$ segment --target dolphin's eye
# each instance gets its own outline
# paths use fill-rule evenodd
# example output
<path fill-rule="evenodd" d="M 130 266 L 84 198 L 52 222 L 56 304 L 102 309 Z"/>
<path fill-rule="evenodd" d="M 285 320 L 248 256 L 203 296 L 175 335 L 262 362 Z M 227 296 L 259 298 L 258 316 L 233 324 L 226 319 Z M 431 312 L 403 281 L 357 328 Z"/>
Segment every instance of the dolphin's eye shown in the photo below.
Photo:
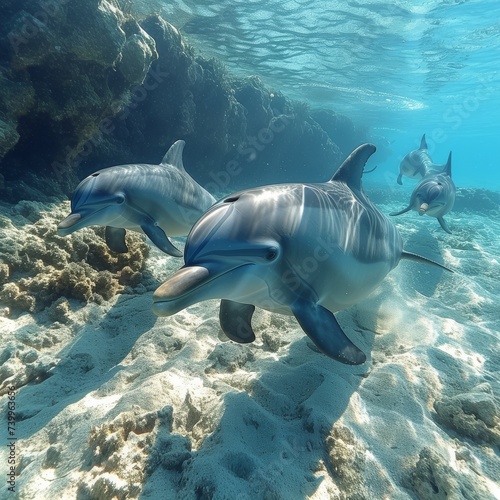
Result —
<path fill-rule="evenodd" d="M 122 194 L 118 194 L 120 195 L 117 195 L 116 199 L 116 203 L 119 204 L 123 204 L 125 200 L 125 196 Z"/>
<path fill-rule="evenodd" d="M 265 257 L 267 261 L 273 261 L 278 255 L 278 250 L 275 248 L 270 248 L 267 253 Z"/>

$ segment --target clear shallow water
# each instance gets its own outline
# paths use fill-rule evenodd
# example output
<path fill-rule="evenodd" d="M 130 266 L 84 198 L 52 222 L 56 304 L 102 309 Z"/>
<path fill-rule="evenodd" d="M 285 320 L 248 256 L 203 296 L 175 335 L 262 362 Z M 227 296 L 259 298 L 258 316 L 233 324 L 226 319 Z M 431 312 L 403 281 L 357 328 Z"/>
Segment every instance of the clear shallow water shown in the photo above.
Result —
<path fill-rule="evenodd" d="M 458 498 L 467 490 L 473 498 L 498 498 L 498 458 L 491 445 L 477 446 L 462 433 L 457 438 L 449 422 L 437 422 L 432 402 L 460 396 L 467 402 L 493 402 L 498 386 L 500 320 L 497 307 L 500 254 L 498 217 L 457 209 L 447 218 L 454 234 L 445 234 L 434 219 L 409 213 L 394 219 L 409 250 L 438 258 L 454 269 L 453 275 L 403 261 L 364 302 L 338 314 L 340 323 L 371 357 L 369 373 L 335 363 L 315 351 L 294 319 L 260 311 L 256 313 L 259 342 L 246 347 L 218 341 L 218 304 L 214 301 L 203 302 L 170 318 L 155 318 L 151 311 L 151 294 L 141 293 L 172 275 L 182 264 L 152 248 L 145 275 L 153 277 L 133 291 L 102 302 L 51 309 L 58 321 L 43 313 L 0 318 L 0 345 L 5 344 L 3 374 L 18 388 L 20 477 L 21 498 L 62 498 L 115 496 L 124 498 L 139 490 L 141 498 L 190 498 L 194 495 L 218 498 L 337 498 L 336 493 L 369 498 L 428 498 L 439 484 L 440 495 Z M 379 167 L 365 182 L 385 185 L 376 202 L 385 214 L 402 208 L 414 184 L 407 180 L 402 188 L 395 183 L 399 158 L 417 145 L 424 130 L 435 161 L 444 162 L 450 148 L 454 151 L 454 176 L 458 186 L 499 187 L 497 153 L 498 72 L 495 59 L 498 49 L 497 6 L 491 2 L 429 3 L 421 7 L 379 3 L 322 5 L 318 2 L 222 2 L 212 5 L 177 2 L 167 19 L 183 29 L 204 54 L 211 52 L 226 62 L 232 73 L 259 74 L 266 84 L 314 106 L 335 109 L 372 128 L 379 151 Z M 35 283 L 38 287 L 54 273 L 56 227 L 70 208 L 25 201 L 14 207 L 1 208 L 3 241 L 22 256 L 22 270 L 35 252 L 33 271 L 47 270 Z M 87 244 L 75 239 L 66 248 L 64 257 L 73 260 Z M 408 477 L 420 475 L 421 486 L 408 485 Z M 435 453 L 426 463 L 418 459 L 426 450 Z"/>
<path fill-rule="evenodd" d="M 500 189 L 499 163 L 496 144 L 500 138 L 498 118 L 500 107 L 500 4 L 493 0 L 465 0 L 429 1 L 421 3 L 400 0 L 388 3 L 375 0 L 326 2 L 318 0 L 281 1 L 277 0 L 224 0 L 216 2 L 188 0 L 168 2 L 158 1 L 153 3 L 205 54 L 211 54 L 223 60 L 233 74 L 257 74 L 271 87 L 281 90 L 292 98 L 306 101 L 313 107 L 330 108 L 345 114 L 357 123 L 368 125 L 372 130 L 374 143 L 388 149 L 379 162 L 380 172 L 395 172 L 403 155 L 418 145 L 422 133 L 426 132 L 435 162 L 444 163 L 450 149 L 454 154 L 454 178 L 457 185 Z"/>

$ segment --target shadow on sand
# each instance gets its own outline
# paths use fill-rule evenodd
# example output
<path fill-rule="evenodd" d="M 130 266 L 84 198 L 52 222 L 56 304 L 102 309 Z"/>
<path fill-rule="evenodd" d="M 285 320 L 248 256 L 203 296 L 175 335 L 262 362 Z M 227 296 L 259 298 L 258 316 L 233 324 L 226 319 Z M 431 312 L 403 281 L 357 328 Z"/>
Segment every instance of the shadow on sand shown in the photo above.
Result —
<path fill-rule="evenodd" d="M 273 358 L 260 359 L 258 365 L 245 364 L 246 370 L 258 367 L 258 374 L 243 390 L 237 386 L 225 387 L 227 391 L 223 397 L 222 415 L 214 432 L 206 437 L 199 449 L 192 451 L 190 435 L 182 436 L 165 427 L 159 431 L 148 460 L 147 475 L 140 498 L 184 498 L 188 499 L 233 498 L 237 499 L 266 498 L 307 498 L 317 490 L 326 474 L 336 476 L 329 458 L 326 443 L 332 428 L 345 411 L 352 396 L 356 392 L 368 369 L 369 363 L 355 367 L 343 365 L 317 352 L 311 341 L 305 336 L 291 344 L 288 353 L 277 360 Z M 350 310 L 337 315 L 348 335 L 369 357 L 375 335 L 369 331 L 355 331 L 356 326 L 349 320 Z M 177 460 L 166 459 L 176 453 Z M 197 414 L 198 421 L 203 418 L 203 414 Z M 376 318 L 372 318 L 374 330 Z"/>
<path fill-rule="evenodd" d="M 427 297 L 433 296 L 440 281 L 444 270 L 438 268 L 433 266 L 410 261 L 403 262 L 407 270 L 408 279 L 402 284 L 402 289 L 410 294 L 416 291 Z M 438 242 L 426 228 L 420 228 L 417 233 L 412 233 L 410 237 L 405 240 L 404 249 L 422 256 L 444 265 L 444 261 L 442 257 Z"/>
<path fill-rule="evenodd" d="M 40 383 L 29 383 L 19 389 L 17 396 L 17 405 L 20 410 L 18 414 L 18 437 L 21 439 L 30 437 L 41 429 L 67 407 L 82 399 L 89 393 L 100 387 L 122 369 L 119 364 L 127 355 L 139 337 L 153 327 L 157 319 L 149 310 L 138 310 L 132 303 L 138 296 L 122 294 L 101 322 L 90 321 L 78 332 L 74 341 L 57 354 L 61 360 Z M 116 327 L 116 318 L 121 316 L 123 322 L 124 315 L 127 319 L 127 323 L 134 326 L 126 331 L 119 331 Z M 118 344 L 115 337 L 121 337 Z"/>

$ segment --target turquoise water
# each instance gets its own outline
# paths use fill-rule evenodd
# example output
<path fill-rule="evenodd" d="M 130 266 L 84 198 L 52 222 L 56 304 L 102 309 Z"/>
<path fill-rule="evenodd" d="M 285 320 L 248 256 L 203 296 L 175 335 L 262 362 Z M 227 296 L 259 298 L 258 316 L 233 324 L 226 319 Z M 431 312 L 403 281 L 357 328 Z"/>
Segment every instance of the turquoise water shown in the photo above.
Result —
<path fill-rule="evenodd" d="M 497 145 L 500 138 L 498 115 L 500 108 L 500 4 L 494 0 L 408 2 L 401 0 L 389 3 L 374 0 L 329 2 L 313 0 L 278 1 L 274 0 L 202 2 L 186 0 L 164 6 L 180 24 L 181 31 L 204 53 L 219 57 L 235 75 L 257 74 L 268 85 L 295 99 L 307 101 L 313 107 L 330 108 L 347 115 L 358 124 L 369 126 L 376 146 L 387 150 L 379 162 L 381 174 L 397 171 L 401 157 L 419 144 L 421 135 L 426 132 L 433 160 L 444 163 L 450 149 L 454 154 L 453 176 L 457 186 L 500 188 L 500 181 Z"/>
<path fill-rule="evenodd" d="M 325 224 L 312 225 L 325 205 L 318 196 L 312 210 L 301 203 L 300 217 L 311 217 L 312 224 L 297 237 L 279 228 L 268 238 L 274 219 L 287 220 L 294 210 L 275 211 L 273 203 L 242 211 L 242 229 L 230 230 L 219 251 L 210 240 L 230 218 L 214 219 L 205 236 L 174 239 L 176 246 L 208 254 L 207 269 L 167 255 L 119 216 L 93 222 L 126 224 L 129 253 L 118 254 L 106 248 L 104 228 L 84 227 L 65 237 L 57 228 L 73 209 L 50 190 L 78 188 L 77 176 L 104 179 L 100 167 L 140 161 L 134 196 L 175 139 L 186 140 L 185 168 L 200 183 L 204 176 L 218 198 L 229 192 L 233 180 L 246 188 L 296 175 L 298 181 L 334 172 L 327 139 L 310 141 L 301 104 L 258 118 L 259 98 L 277 92 L 315 108 L 339 111 L 354 121 L 379 148 L 367 167 L 379 167 L 362 179 L 368 195 L 384 215 L 403 210 L 416 183 L 406 177 L 400 187 L 396 182 L 401 158 L 417 147 L 424 132 L 434 161 L 443 164 L 452 149 L 455 185 L 500 190 L 498 147 L 500 5 L 499 1 L 357 2 L 250 0 L 112 0 L 106 1 L 8 0 L 0 18 L 0 44 L 10 22 L 28 36 L 11 72 L 5 74 L 0 49 L 0 86 L 12 111 L 21 138 L 3 159 L 0 183 L 0 408 L 3 429 L 0 463 L 11 466 L 0 487 L 0 498 L 7 498 L 15 482 L 19 499 L 85 498 L 196 499 L 312 499 L 360 498 L 402 500 L 438 498 L 500 499 L 499 313 L 500 240 L 499 193 L 462 190 L 447 220 L 453 234 L 444 232 L 435 218 L 408 213 L 392 218 L 407 249 L 444 264 L 454 272 L 402 261 L 367 298 L 336 314 L 342 329 L 369 358 L 366 364 L 350 367 L 321 354 L 301 328 L 306 322 L 257 307 L 253 321 L 257 340 L 247 345 L 230 342 L 221 330 L 219 300 L 203 300 L 166 317 L 153 314 L 153 292 L 169 279 L 173 290 L 186 291 L 213 266 L 236 262 L 241 275 L 222 272 L 198 287 L 213 286 L 220 275 L 228 278 L 220 295 L 236 300 L 246 288 L 276 275 L 268 300 L 297 295 L 289 310 L 302 308 L 306 297 L 317 312 L 313 276 L 333 247 L 321 245 Z M 210 78 L 221 68 L 206 59 L 199 65 L 172 27 L 155 19 L 146 21 L 163 64 L 185 62 L 157 67 L 145 50 L 144 83 L 136 86 L 114 73 L 137 36 L 135 24 L 114 10 L 116 5 L 141 10 L 140 20 L 158 10 L 203 57 L 216 56 L 228 67 L 228 77 Z M 319 281 L 338 289 L 351 271 L 362 282 L 383 264 L 358 262 L 354 251 L 340 271 Z M 231 76 L 258 75 L 264 84 L 246 106 L 231 102 Z M 357 220 L 355 209 L 344 239 L 356 238 L 376 248 L 383 236 L 362 240 L 371 216 Z M 127 200 L 123 190 L 96 189 L 95 213 Z M 121 40 L 122 27 L 131 32 L 113 62 L 107 46 L 99 52 L 94 34 L 104 27 L 104 39 Z M 251 277 L 253 263 L 272 266 L 272 259 L 293 248 L 282 276 L 279 268 Z M 167 213 L 172 196 L 150 189 L 128 213 L 161 199 Z M 146 212 L 140 221 L 154 237 L 158 218 Z M 25 8 L 47 21 L 53 32 L 17 12 Z M 235 131 L 224 122 L 237 109 L 254 120 L 236 120 Z M 167 157 L 179 167 L 181 150 Z M 123 166 L 114 171 L 118 182 L 123 179 Z M 193 281 L 182 282 L 191 266 Z M 266 260 L 260 250 L 271 241 Z M 64 47 L 70 31 L 78 35 Z M 174 189 L 190 198 L 188 188 Z M 78 154 L 71 148 L 85 140 Z M 64 168 L 75 174 L 67 182 Z M 224 203 L 238 203 L 236 195 Z"/>

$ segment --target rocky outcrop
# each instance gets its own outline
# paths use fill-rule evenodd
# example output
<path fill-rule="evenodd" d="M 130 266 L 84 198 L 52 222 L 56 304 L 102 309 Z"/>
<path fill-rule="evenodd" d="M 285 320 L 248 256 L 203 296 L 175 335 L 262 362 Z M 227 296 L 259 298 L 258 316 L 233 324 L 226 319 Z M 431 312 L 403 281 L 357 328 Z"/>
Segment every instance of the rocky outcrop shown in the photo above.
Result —
<path fill-rule="evenodd" d="M 450 397 L 444 396 L 439 400 L 435 401 L 434 406 L 436 413 L 436 419 L 442 426 L 452 430 L 459 435 L 473 440 L 479 443 L 488 443 L 494 446 L 500 445 L 500 415 L 491 386 L 487 382 L 474 388 L 469 392 L 460 394 Z"/>
<path fill-rule="evenodd" d="M 147 280 L 143 273 L 146 258 L 149 254 L 149 247 L 138 234 L 128 234 L 129 253 L 112 255 L 101 237 L 103 228 L 87 228 L 67 238 L 56 235 L 57 222 L 63 218 L 69 207 L 60 205 L 48 205 L 23 200 L 9 209 L 0 206 L 0 306 L 7 307 L 13 315 L 45 310 L 50 319 L 65 322 L 67 299 L 75 299 L 82 302 L 100 302 L 111 299 L 116 293 L 146 292 Z"/>
<path fill-rule="evenodd" d="M 71 172 L 66 165 L 71 165 L 85 143 L 99 132 L 99 126 L 103 119 L 114 116 L 130 98 L 130 93 L 135 86 L 141 84 L 157 55 L 154 41 L 136 22 L 125 17 L 113 1 L 91 0 L 84 2 L 25 0 L 18 2 L 9 2 L 0 25 L 0 34 L 3 58 L 0 62 L 0 156 L 3 160 L 0 168 L 6 180 L 17 179 L 22 172 L 33 171 L 61 180 Z"/>
<path fill-rule="evenodd" d="M 170 144 L 179 139 L 186 140 L 186 163 L 191 166 L 191 173 L 211 191 L 219 192 L 271 182 L 327 180 L 346 152 L 346 137 L 356 131 L 348 119 L 335 115 L 335 126 L 320 113 L 311 113 L 306 104 L 291 101 L 279 92 L 267 88 L 258 77 L 232 78 L 220 61 L 203 57 L 185 42 L 176 28 L 158 16 L 150 16 L 139 23 L 132 18 L 125 2 L 114 0 L 90 0 L 83 2 L 64 0 L 8 0 L 0 25 L 0 86 L 0 188 L 3 200 L 37 199 L 45 201 L 43 194 L 32 189 L 37 182 L 33 178 L 43 179 L 44 193 L 69 195 L 79 179 L 102 167 L 133 162 L 159 163 Z"/>

